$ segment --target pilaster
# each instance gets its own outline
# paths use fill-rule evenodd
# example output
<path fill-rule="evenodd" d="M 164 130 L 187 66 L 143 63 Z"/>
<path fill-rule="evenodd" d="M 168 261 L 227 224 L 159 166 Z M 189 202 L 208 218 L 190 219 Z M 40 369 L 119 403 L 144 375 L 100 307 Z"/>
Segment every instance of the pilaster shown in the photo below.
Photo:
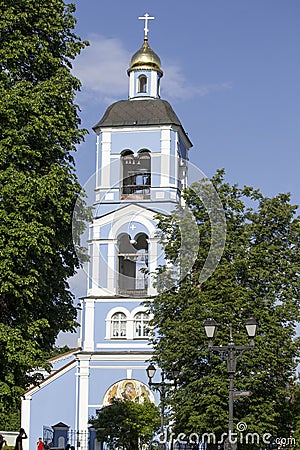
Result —
<path fill-rule="evenodd" d="M 169 128 L 167 129 L 162 129 L 161 132 L 161 182 L 160 186 L 165 188 L 165 187 L 169 185 L 170 169 L 170 155 L 171 133 L 171 129 Z"/>
<path fill-rule="evenodd" d="M 27 396 L 24 398 L 22 398 L 21 409 L 21 427 L 25 429 L 25 430 L 28 435 L 28 439 L 24 439 L 23 442 L 23 450 L 29 450 L 29 441 L 30 419 L 31 401 L 32 397 L 31 396 Z"/>
<path fill-rule="evenodd" d="M 94 349 L 94 315 L 95 301 L 96 300 L 87 298 L 85 301 L 85 314 L 84 319 L 85 317 L 84 330 L 85 330 L 84 335 L 84 340 L 83 347 L 84 351 L 93 351 Z"/>
<path fill-rule="evenodd" d="M 82 432 L 88 432 L 88 412 L 89 390 L 89 375 L 90 373 L 89 364 L 91 356 L 89 355 L 82 355 L 82 353 L 79 357 L 78 375 L 79 377 L 79 394 L 78 409 L 79 413 L 78 422 L 78 429 Z"/>

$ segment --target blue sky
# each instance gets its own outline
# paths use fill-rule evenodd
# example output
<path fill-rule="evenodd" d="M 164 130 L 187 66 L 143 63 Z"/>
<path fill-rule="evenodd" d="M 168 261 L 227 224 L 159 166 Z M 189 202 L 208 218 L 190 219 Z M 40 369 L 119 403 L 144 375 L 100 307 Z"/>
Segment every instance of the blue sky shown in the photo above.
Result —
<path fill-rule="evenodd" d="M 128 98 L 128 79 L 126 71 L 132 54 L 143 44 L 143 22 L 136 18 L 147 12 L 156 18 L 150 22 L 149 42 L 154 51 L 160 56 L 164 73 L 161 83 L 161 97 L 171 103 L 194 145 L 190 153 L 190 161 L 201 169 L 207 176 L 212 176 L 218 168 L 226 168 L 227 180 L 231 183 L 245 184 L 260 188 L 265 195 L 273 196 L 280 192 L 292 192 L 292 202 L 300 204 L 299 174 L 300 160 L 300 50 L 300 0 L 189 0 L 182 2 L 172 0 L 116 0 L 112 1 L 90 0 L 76 0 L 77 34 L 91 43 L 74 62 L 74 73 L 82 80 L 82 90 L 76 99 L 81 108 L 82 126 L 91 131 L 84 144 L 80 145 L 76 157 L 77 174 L 82 185 L 93 174 L 95 165 L 95 136 L 91 128 L 102 116 L 108 105 L 114 101 Z M 86 287 L 78 276 L 73 285 L 77 294 L 84 295 Z"/>

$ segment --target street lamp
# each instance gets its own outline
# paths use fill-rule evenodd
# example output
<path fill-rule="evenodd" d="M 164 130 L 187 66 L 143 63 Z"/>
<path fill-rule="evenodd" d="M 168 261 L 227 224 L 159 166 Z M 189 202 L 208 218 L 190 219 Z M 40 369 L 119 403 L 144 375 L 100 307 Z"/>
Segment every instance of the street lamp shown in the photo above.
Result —
<path fill-rule="evenodd" d="M 256 334 L 257 326 L 257 324 L 256 319 L 252 318 L 250 318 L 246 320 L 245 325 L 247 331 L 248 337 L 249 337 L 251 341 L 251 344 L 254 348 L 254 342 L 252 342 Z"/>
<path fill-rule="evenodd" d="M 165 375 L 164 371 L 161 371 L 161 382 L 153 382 L 152 380 L 155 375 L 156 371 L 155 367 L 152 363 L 146 368 L 147 375 L 149 380 L 148 381 L 149 387 L 154 389 L 158 391 L 160 395 L 161 417 L 160 430 L 160 434 L 163 438 L 164 434 L 164 426 L 165 404 L 165 397 L 168 386 L 172 386 L 176 387 L 176 380 L 179 375 L 179 370 L 174 368 L 171 373 L 174 382 L 165 382 Z M 160 449 L 165 449 L 165 444 L 160 443 L 159 446 Z"/>
<path fill-rule="evenodd" d="M 204 326 L 207 337 L 211 340 L 209 342 L 212 346 L 212 340 L 214 337 L 216 332 L 217 326 L 217 324 L 215 320 L 211 318 L 209 319 L 208 319 L 204 322 Z"/>
<path fill-rule="evenodd" d="M 245 325 L 249 340 L 249 346 L 239 346 L 234 344 L 232 330 L 232 323 L 229 324 L 230 332 L 230 339 L 228 345 L 224 346 L 213 346 L 213 339 L 215 336 L 217 328 L 217 324 L 214 319 L 210 318 L 204 321 L 204 326 L 206 335 L 209 339 L 209 343 L 208 347 L 210 351 L 214 351 L 218 353 L 222 356 L 227 356 L 227 366 L 229 378 L 229 410 L 228 433 L 227 443 L 225 448 L 228 450 L 236 450 L 236 443 L 232 443 L 232 438 L 234 430 L 233 421 L 233 405 L 234 397 L 250 396 L 252 392 L 244 392 L 234 391 L 234 376 L 235 378 L 237 360 L 242 356 L 245 351 L 254 349 L 254 338 L 256 334 L 257 324 L 256 320 L 253 318 L 246 319 Z"/>
<path fill-rule="evenodd" d="M 153 378 L 156 372 L 156 370 L 155 366 L 151 363 L 147 368 L 146 370 L 149 381 L 149 386 L 151 386 L 152 382 L 152 378 Z"/>

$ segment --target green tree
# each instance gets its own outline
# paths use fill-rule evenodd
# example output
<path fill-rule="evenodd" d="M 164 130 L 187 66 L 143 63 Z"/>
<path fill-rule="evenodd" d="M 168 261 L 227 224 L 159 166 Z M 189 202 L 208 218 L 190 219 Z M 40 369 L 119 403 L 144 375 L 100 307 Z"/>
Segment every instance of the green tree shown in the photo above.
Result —
<path fill-rule="evenodd" d="M 75 203 L 81 189 L 75 174 L 72 152 L 83 138 L 85 131 L 79 129 L 78 106 L 74 103 L 76 93 L 80 88 L 80 82 L 71 73 L 71 62 L 85 45 L 73 32 L 75 24 L 74 6 L 65 4 L 63 0 L 2 0 L 0 10 L 0 320 L 0 423 L 8 427 L 10 412 L 16 417 L 19 406 L 19 397 L 25 388 L 39 380 L 39 375 L 33 373 L 32 369 L 39 367 L 52 347 L 59 331 L 75 330 L 77 311 L 73 304 L 73 297 L 69 289 L 67 279 L 74 274 L 79 263 L 72 240 L 72 216 Z M 79 223 L 78 227 L 82 229 L 85 212 L 83 203 L 77 210 Z"/>
<path fill-rule="evenodd" d="M 160 428 L 160 416 L 158 407 L 147 399 L 140 403 L 138 399 L 133 401 L 131 400 L 114 399 L 111 405 L 105 407 L 98 412 L 97 416 L 89 421 L 96 430 L 98 440 L 106 442 L 111 449 L 120 448 L 124 450 L 141 449 L 144 444 L 149 444 L 156 431 Z"/>
<path fill-rule="evenodd" d="M 287 387 L 293 380 L 299 354 L 299 340 L 296 336 L 296 324 L 299 320 L 300 281 L 299 277 L 300 257 L 300 221 L 297 215 L 297 207 L 290 204 L 290 195 L 280 194 L 273 198 L 264 197 L 258 190 L 248 187 L 231 186 L 224 181 L 224 171 L 220 171 L 210 180 L 203 180 L 193 185 L 184 194 L 186 206 L 193 213 L 199 229 L 199 248 L 197 258 L 192 270 L 169 290 L 158 295 L 149 305 L 154 315 L 153 324 L 157 331 L 158 338 L 154 340 L 156 361 L 168 374 L 176 364 L 180 369 L 178 389 L 169 392 L 169 401 L 173 409 L 175 432 L 197 433 L 201 436 L 205 431 L 220 434 L 227 431 L 228 417 L 228 380 L 226 360 L 221 361 L 218 354 L 209 354 L 203 324 L 205 319 L 213 317 L 219 325 L 215 345 L 226 344 L 229 340 L 229 323 L 233 324 L 235 344 L 248 345 L 244 324 L 247 318 L 254 317 L 258 320 L 259 326 L 254 352 L 247 352 L 238 360 L 235 387 L 240 390 L 251 391 L 253 396 L 236 400 L 234 407 L 234 422 L 245 421 L 249 432 L 270 433 L 274 436 L 288 436 L 293 419 L 287 400 Z M 226 239 L 223 255 L 208 279 L 202 279 L 202 271 L 210 251 L 212 266 L 218 251 L 210 248 L 213 227 L 222 239 L 220 212 L 213 214 L 213 204 L 209 202 L 211 181 L 222 203 L 226 219 Z M 178 228 L 172 215 L 168 217 L 160 216 L 159 229 L 169 265 L 176 260 L 182 240 L 180 229 L 184 229 L 184 219 Z M 162 287 L 165 277 L 170 284 L 170 273 L 160 269 L 158 286 Z M 211 217 L 216 217 L 215 224 L 210 222 Z"/>

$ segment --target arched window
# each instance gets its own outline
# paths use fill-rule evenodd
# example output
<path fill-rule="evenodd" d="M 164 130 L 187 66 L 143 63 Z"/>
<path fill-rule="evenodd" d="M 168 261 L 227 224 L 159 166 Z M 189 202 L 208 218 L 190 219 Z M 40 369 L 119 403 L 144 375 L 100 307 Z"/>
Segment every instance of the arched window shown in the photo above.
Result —
<path fill-rule="evenodd" d="M 134 315 L 134 337 L 137 338 L 143 338 L 148 337 L 150 332 L 149 323 L 150 317 L 149 319 L 149 314 L 145 312 L 140 312 Z"/>
<path fill-rule="evenodd" d="M 147 77 L 144 75 L 140 75 L 138 79 L 138 93 L 147 93 Z"/>
<path fill-rule="evenodd" d="M 137 199 L 141 200 L 150 199 L 151 175 L 151 156 L 150 151 L 146 149 L 141 149 L 136 156 L 135 156 L 131 150 L 124 150 L 121 154 L 122 176 L 121 199 Z"/>
<path fill-rule="evenodd" d="M 148 283 L 148 274 L 146 273 L 148 268 L 148 237 L 146 234 L 142 233 L 137 234 L 133 239 L 126 233 L 121 233 L 118 238 L 118 293 L 122 295 L 137 297 L 142 297 L 147 295 Z"/>
<path fill-rule="evenodd" d="M 121 312 L 116 312 L 111 318 L 111 334 L 112 338 L 125 338 L 126 336 L 126 316 L 125 314 Z"/>

